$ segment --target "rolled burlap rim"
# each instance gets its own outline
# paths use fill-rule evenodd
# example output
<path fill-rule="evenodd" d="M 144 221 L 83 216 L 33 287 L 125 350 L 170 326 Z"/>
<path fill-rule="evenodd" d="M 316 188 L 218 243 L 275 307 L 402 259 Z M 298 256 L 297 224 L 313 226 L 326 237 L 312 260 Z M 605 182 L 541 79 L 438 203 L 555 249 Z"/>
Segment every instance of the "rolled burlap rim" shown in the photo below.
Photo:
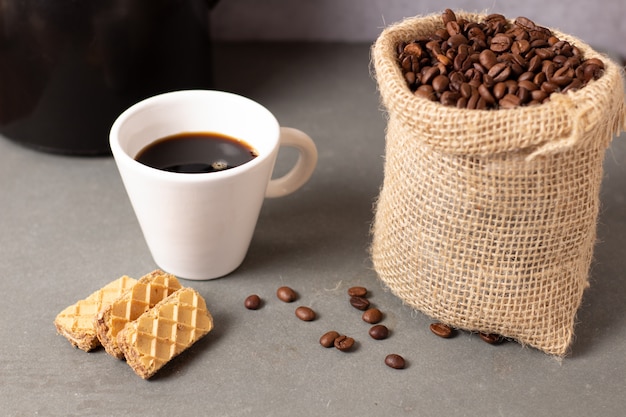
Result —
<path fill-rule="evenodd" d="M 426 144 L 443 153 L 471 155 L 480 155 L 514 151 L 526 153 L 532 157 L 547 153 L 559 152 L 570 147 L 583 137 L 584 131 L 599 129 L 602 137 L 610 137 L 626 129 L 626 108 L 622 83 L 623 69 L 606 56 L 597 52 L 577 38 L 551 29 L 556 36 L 573 44 L 583 51 L 584 57 L 601 59 L 605 65 L 605 71 L 602 77 L 579 90 L 551 96 L 551 101 L 540 106 L 525 106 L 508 110 L 461 110 L 414 96 L 406 84 L 397 60 L 397 47 L 400 42 L 408 42 L 418 37 L 431 35 L 435 30 L 444 27 L 440 15 L 409 18 L 384 30 L 373 46 L 375 76 L 379 84 L 382 101 L 390 113 L 394 113 L 416 133 Z M 456 16 L 472 21 L 483 21 L 486 15 L 459 11 Z M 527 126 L 524 130 L 502 129 L 503 125 Z M 472 141 L 458 141 L 459 136 L 465 138 L 472 136 Z M 605 114 L 599 114 L 606 108 L 615 110 Z M 458 117 L 459 112 L 463 114 L 462 118 Z M 418 120 L 415 114 L 422 115 Z M 541 123 L 547 120 L 551 123 Z"/>
<path fill-rule="evenodd" d="M 588 279 L 595 241 L 603 156 L 613 137 L 626 127 L 626 105 L 624 101 L 623 69 L 578 39 L 551 29 L 556 36 L 577 46 L 586 58 L 599 58 L 606 64 L 603 76 L 577 91 L 552 95 L 549 103 L 506 110 L 469 110 L 446 106 L 413 95 L 405 82 L 398 60 L 397 45 L 431 33 L 443 26 L 440 14 L 406 19 L 383 30 L 372 49 L 375 77 L 388 118 L 384 181 L 375 208 L 370 251 L 375 270 L 386 286 L 405 303 L 433 318 L 462 329 L 500 334 L 559 357 L 566 355 L 572 340 L 575 319 Z M 481 22 L 487 15 L 455 11 L 457 17 Z"/>

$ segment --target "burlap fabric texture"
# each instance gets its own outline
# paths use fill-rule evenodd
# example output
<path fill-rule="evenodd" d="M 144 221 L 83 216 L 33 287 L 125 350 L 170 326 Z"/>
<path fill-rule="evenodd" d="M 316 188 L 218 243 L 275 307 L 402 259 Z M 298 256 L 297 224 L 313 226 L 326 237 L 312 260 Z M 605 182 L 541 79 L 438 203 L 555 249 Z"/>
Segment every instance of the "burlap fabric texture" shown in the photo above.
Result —
<path fill-rule="evenodd" d="M 431 33 L 442 26 L 440 14 L 407 19 L 385 29 L 374 44 L 372 51 L 375 75 L 388 118 L 383 185 L 375 207 L 371 252 L 374 268 L 385 285 L 405 303 L 434 319 L 461 329 L 499 334 L 559 357 L 569 353 L 576 313 L 586 289 L 596 235 L 603 156 L 614 135 L 624 129 L 625 110 L 622 71 L 617 65 L 579 40 L 554 30 L 554 34 L 580 48 L 586 58 L 597 57 L 605 63 L 605 75 L 576 92 L 554 95 L 548 103 L 509 110 L 467 110 L 444 106 L 413 95 L 406 84 L 397 61 L 397 45 Z M 483 22 L 484 15 L 458 12 L 457 17 Z"/>

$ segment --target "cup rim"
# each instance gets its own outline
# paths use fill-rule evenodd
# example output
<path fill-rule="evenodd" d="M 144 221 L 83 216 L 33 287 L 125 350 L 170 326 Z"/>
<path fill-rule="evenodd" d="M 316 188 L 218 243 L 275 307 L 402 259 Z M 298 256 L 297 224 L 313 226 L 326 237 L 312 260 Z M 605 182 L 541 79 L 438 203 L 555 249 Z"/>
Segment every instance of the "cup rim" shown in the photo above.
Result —
<path fill-rule="evenodd" d="M 258 108 L 265 113 L 272 121 L 276 128 L 277 134 L 277 145 L 279 145 L 280 126 L 275 116 L 263 105 L 247 97 L 234 93 L 225 91 L 205 89 L 192 89 L 188 90 L 179 90 L 167 92 L 151 96 L 132 105 L 125 110 L 116 118 L 111 127 L 109 135 L 109 144 L 114 158 L 118 163 L 122 163 L 131 168 L 152 175 L 175 181 L 185 182 L 224 178 L 235 176 L 242 172 L 251 170 L 271 157 L 272 152 L 259 153 L 255 158 L 241 165 L 222 171 L 202 173 L 186 173 L 167 171 L 151 167 L 135 160 L 121 145 L 119 139 L 119 133 L 125 122 L 136 113 L 159 102 L 178 99 L 183 96 L 209 95 L 214 96 L 220 96 L 245 102 Z M 256 149 L 255 145 L 245 141 L 251 146 Z"/>

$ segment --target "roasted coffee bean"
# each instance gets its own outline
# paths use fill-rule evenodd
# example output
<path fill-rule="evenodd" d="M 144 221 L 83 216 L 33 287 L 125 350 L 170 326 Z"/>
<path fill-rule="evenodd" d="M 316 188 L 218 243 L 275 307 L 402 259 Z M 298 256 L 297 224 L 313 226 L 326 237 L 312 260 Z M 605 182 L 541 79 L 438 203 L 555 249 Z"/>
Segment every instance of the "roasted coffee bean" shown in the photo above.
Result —
<path fill-rule="evenodd" d="M 504 52 L 509 50 L 512 44 L 512 39 L 504 34 L 497 34 L 492 38 L 491 42 L 490 49 L 495 52 Z"/>
<path fill-rule="evenodd" d="M 518 82 L 518 86 L 527 90 L 530 91 L 538 90 L 539 88 L 533 81 L 529 80 L 522 80 Z"/>
<path fill-rule="evenodd" d="M 383 325 L 378 324 L 371 327 L 368 332 L 371 337 L 376 340 L 382 340 L 387 338 L 389 334 L 389 331 L 387 327 Z"/>
<path fill-rule="evenodd" d="M 334 346 L 334 342 L 340 335 L 338 332 L 334 331 L 328 331 L 320 337 L 319 343 L 325 348 L 329 348 Z"/>
<path fill-rule="evenodd" d="M 507 85 L 507 93 L 511 94 L 515 94 L 517 92 L 518 88 L 518 84 L 516 81 L 512 80 L 508 80 L 504 83 Z"/>
<path fill-rule="evenodd" d="M 423 49 L 421 45 L 417 43 L 408 43 L 403 49 L 403 53 L 420 59 L 423 53 Z"/>
<path fill-rule="evenodd" d="M 517 95 L 511 94 L 506 94 L 499 102 L 499 107 L 505 109 L 509 109 L 514 108 L 520 106 L 521 102 L 521 100 Z"/>
<path fill-rule="evenodd" d="M 580 57 L 570 56 L 564 64 L 565 67 L 571 68 L 575 70 L 576 68 L 580 66 L 581 62 L 581 61 Z"/>
<path fill-rule="evenodd" d="M 394 369 L 404 369 L 406 365 L 404 358 L 400 355 L 396 354 L 390 354 L 386 356 L 384 361 L 386 365 Z"/>
<path fill-rule="evenodd" d="M 441 94 L 440 102 L 442 103 L 442 104 L 450 106 L 455 105 L 458 100 L 460 96 L 459 94 L 451 91 L 446 91 Z"/>
<path fill-rule="evenodd" d="M 538 89 L 537 90 L 531 91 L 531 96 L 532 100 L 535 100 L 541 102 L 548 97 L 548 95 L 545 91 Z"/>
<path fill-rule="evenodd" d="M 304 306 L 299 306 L 301 307 L 296 308 L 295 313 L 296 317 L 303 321 L 311 321 L 315 320 L 316 316 L 316 315 L 315 311 L 308 307 Z"/>
<path fill-rule="evenodd" d="M 478 87 L 478 91 L 481 97 L 486 103 L 490 105 L 495 103 L 495 99 L 488 87 L 484 84 L 483 84 Z"/>
<path fill-rule="evenodd" d="M 546 77 L 545 73 L 541 72 L 537 73 L 536 73 L 532 81 L 534 81 L 532 82 L 538 86 L 540 86 L 543 82 L 547 81 L 547 77 Z"/>
<path fill-rule="evenodd" d="M 519 104 L 521 105 L 529 102 L 532 98 L 529 90 L 520 86 L 517 91 L 516 95 L 519 99 Z"/>
<path fill-rule="evenodd" d="M 488 72 L 488 76 L 492 77 L 494 82 L 502 82 L 508 79 L 511 73 L 511 68 L 507 63 L 501 62 L 491 67 Z"/>
<path fill-rule="evenodd" d="M 502 99 L 507 93 L 508 88 L 506 83 L 504 82 L 499 82 L 494 86 L 493 91 L 493 96 L 498 100 Z"/>
<path fill-rule="evenodd" d="M 592 79 L 599 78 L 599 77 L 603 71 L 603 65 L 601 68 L 600 66 L 593 63 L 587 63 L 583 65 L 583 71 L 584 81 L 587 82 L 591 81 Z"/>
<path fill-rule="evenodd" d="M 587 65 L 595 65 L 601 69 L 604 69 L 605 67 L 603 61 L 597 58 L 590 58 L 585 61 Z"/>
<path fill-rule="evenodd" d="M 465 64 L 469 59 L 469 55 L 460 53 L 455 56 L 455 57 L 453 61 L 453 69 L 456 71 L 464 71 Z"/>
<path fill-rule="evenodd" d="M 513 73 L 513 67 L 517 64 L 512 64 L 514 65 L 504 67 L 504 69 L 494 76 L 495 75 L 487 74 L 492 77 L 493 77 L 493 83 L 497 83 L 508 80 L 511 75 L 512 71 Z"/>
<path fill-rule="evenodd" d="M 363 314 L 362 315 L 362 320 L 368 323 L 373 324 L 379 323 L 382 320 L 383 316 L 382 312 L 379 309 L 375 308 L 370 308 L 366 310 L 365 310 Z"/>
<path fill-rule="evenodd" d="M 549 80 L 553 83 L 562 88 L 566 86 L 572 82 L 573 78 L 566 75 L 561 75 L 557 76 L 555 75 Z"/>
<path fill-rule="evenodd" d="M 244 301 L 244 307 L 250 310 L 256 310 L 260 308 L 261 306 L 261 300 L 259 296 L 255 294 L 251 294 L 253 295 L 249 295 Z"/>
<path fill-rule="evenodd" d="M 539 40 L 543 41 L 542 47 L 544 45 L 549 45 L 548 40 L 552 35 L 551 31 L 546 28 L 541 27 L 539 26 L 535 26 L 534 30 L 529 30 L 529 35 L 531 40 Z"/>
<path fill-rule="evenodd" d="M 484 32 L 481 28 L 477 26 L 473 26 L 467 30 L 467 33 L 468 39 L 472 40 L 475 44 L 478 41 L 484 41 L 486 40 L 486 36 Z"/>
<path fill-rule="evenodd" d="M 519 17 L 515 19 L 514 24 L 528 31 L 531 30 L 535 29 L 536 25 L 533 21 L 525 17 Z"/>
<path fill-rule="evenodd" d="M 561 90 L 561 92 L 565 93 L 568 91 L 574 91 L 583 87 L 583 82 L 579 79 L 573 79 L 571 83 Z"/>
<path fill-rule="evenodd" d="M 448 39 L 447 44 L 448 44 L 450 48 L 457 49 L 462 45 L 464 44 L 468 44 L 468 40 L 463 34 L 459 33 L 453 35 Z M 456 22 L 454 23 L 458 28 L 458 23 L 457 25 Z M 451 25 L 453 24 L 452 22 Z"/>
<path fill-rule="evenodd" d="M 457 92 L 459 92 L 461 86 L 466 80 L 463 74 L 461 74 L 461 73 L 456 71 L 449 74 L 449 85 L 451 90 Z"/>
<path fill-rule="evenodd" d="M 472 87 L 467 83 L 462 83 L 459 89 L 460 94 L 461 92 L 462 97 L 468 99 L 472 94 Z"/>
<path fill-rule="evenodd" d="M 537 56 L 542 60 L 549 60 L 555 57 L 555 52 L 548 48 L 538 48 L 534 50 L 536 55 Z"/>
<path fill-rule="evenodd" d="M 575 75 L 575 70 L 571 68 L 566 66 L 562 66 L 562 67 L 556 70 L 553 76 L 554 77 L 568 77 L 573 78 Z"/>
<path fill-rule="evenodd" d="M 476 62 L 472 64 L 474 69 L 475 70 L 472 75 L 472 80 L 476 79 L 482 82 L 482 76 L 488 72 L 488 69 L 480 63 Z"/>
<path fill-rule="evenodd" d="M 487 73 L 485 75 L 484 73 L 482 78 L 483 82 L 483 85 L 489 89 L 491 89 L 495 84 L 496 83 L 493 77 Z"/>
<path fill-rule="evenodd" d="M 480 100 L 480 95 L 477 90 L 476 90 L 472 92 L 472 94 L 468 100 L 467 105 L 467 109 L 476 109 L 478 105 L 478 101 Z"/>
<path fill-rule="evenodd" d="M 416 76 L 414 72 L 410 71 L 404 74 L 405 79 L 408 85 L 411 86 L 416 83 Z"/>
<path fill-rule="evenodd" d="M 446 40 L 449 38 L 449 34 L 446 29 L 442 28 L 440 28 L 436 30 L 435 31 L 433 38 L 437 40 Z"/>
<path fill-rule="evenodd" d="M 535 75 L 533 72 L 528 71 L 523 73 L 517 79 L 518 82 L 523 81 L 531 81 L 534 79 Z"/>
<path fill-rule="evenodd" d="M 521 55 L 525 54 L 529 51 L 531 47 L 529 41 L 525 39 L 520 39 L 522 40 L 516 40 L 511 46 L 511 50 L 514 54 L 518 54 Z"/>
<path fill-rule="evenodd" d="M 370 303 L 366 298 L 357 296 L 352 296 L 349 301 L 351 305 L 355 308 L 359 310 L 365 311 L 366 310 L 370 307 Z"/>
<path fill-rule="evenodd" d="M 283 286 L 278 288 L 276 294 L 279 299 L 284 302 L 289 303 L 295 301 L 297 298 L 297 293 L 291 288 L 287 286 Z"/>
<path fill-rule="evenodd" d="M 459 24 L 455 21 L 450 21 L 444 24 L 447 32 L 450 37 L 460 34 L 461 30 L 461 28 Z M 450 38 L 448 38 L 449 42 Z"/>
<path fill-rule="evenodd" d="M 447 25 L 448 22 L 456 22 L 457 19 L 455 14 L 452 10 L 448 8 L 442 13 L 442 18 L 444 25 Z"/>
<path fill-rule="evenodd" d="M 519 54 L 515 53 L 512 54 L 511 68 L 515 74 L 521 74 L 528 65 L 528 61 L 523 57 Z"/>
<path fill-rule="evenodd" d="M 543 83 L 542 84 L 540 88 L 549 95 L 559 90 L 559 86 L 557 84 L 548 81 Z"/>
<path fill-rule="evenodd" d="M 488 70 L 489 69 L 493 66 L 498 63 L 496 55 L 493 51 L 489 49 L 485 49 L 480 53 L 479 58 L 479 62 L 482 66 Z"/>
<path fill-rule="evenodd" d="M 440 337 L 444 338 L 448 338 L 452 337 L 453 333 L 453 329 L 449 326 L 443 323 L 436 322 L 438 323 L 431 323 L 430 328 L 431 332 Z"/>
<path fill-rule="evenodd" d="M 484 110 L 488 108 L 488 104 L 485 99 L 481 96 L 476 104 L 476 109 L 479 110 Z"/>
<path fill-rule="evenodd" d="M 353 346 L 355 342 L 356 341 L 352 338 L 344 335 L 341 335 L 336 338 L 335 339 L 333 343 L 335 347 L 336 348 L 341 351 L 349 351 Z"/>
<path fill-rule="evenodd" d="M 441 45 L 440 41 L 436 40 L 431 40 L 425 44 L 426 49 L 431 52 L 431 55 L 434 56 L 438 54 L 442 53 L 440 44 Z"/>
<path fill-rule="evenodd" d="M 432 101 L 436 100 L 436 94 L 432 86 L 430 85 L 420 85 L 416 90 L 414 93 L 417 96 L 419 96 L 427 99 Z"/>
<path fill-rule="evenodd" d="M 404 56 L 401 61 L 401 66 L 404 71 L 412 71 L 412 61 L 410 56 Z"/>
<path fill-rule="evenodd" d="M 563 67 L 567 61 L 568 58 L 566 56 L 562 55 L 556 55 L 552 60 L 557 66 L 558 67 Z"/>
<path fill-rule="evenodd" d="M 547 78 L 550 79 L 553 77 L 555 72 L 556 72 L 556 68 L 555 64 L 551 61 L 546 60 L 542 62 L 542 67 L 541 71 L 545 73 Z"/>
<path fill-rule="evenodd" d="M 551 36 L 548 40 L 548 44 L 553 47 L 559 49 L 557 48 L 561 48 L 566 42 L 567 41 L 562 41 L 555 36 Z"/>
<path fill-rule="evenodd" d="M 440 75 L 440 71 L 438 67 L 436 66 L 431 66 L 429 67 L 424 67 L 421 72 L 422 75 L 421 80 L 422 84 L 430 84 L 435 77 L 439 75 Z"/>
<path fill-rule="evenodd" d="M 498 344 L 502 343 L 504 339 L 499 335 L 495 334 L 491 334 L 480 332 L 479 335 L 480 338 L 487 343 L 492 344 Z"/>
<path fill-rule="evenodd" d="M 420 65 L 421 65 L 419 60 L 417 58 L 413 57 L 411 59 L 411 71 L 416 74 L 416 80 L 418 76 L 417 74 L 419 74 L 421 69 Z"/>
<path fill-rule="evenodd" d="M 443 53 L 441 53 L 436 55 L 437 62 L 444 65 L 444 68 L 448 66 L 452 65 L 453 61 Z M 445 72 L 443 70 L 442 72 L 440 68 L 440 73 L 441 73 Z"/>
<path fill-rule="evenodd" d="M 437 75 L 432 81 L 432 86 L 435 91 L 436 92 L 441 94 L 442 93 L 448 89 L 450 83 L 449 78 L 443 75 Z"/>
<path fill-rule="evenodd" d="M 366 297 L 368 292 L 367 288 L 362 286 L 354 286 L 350 288 L 349 288 L 347 292 L 350 297 Z"/>
<path fill-rule="evenodd" d="M 535 55 L 530 60 L 528 64 L 528 71 L 532 73 L 535 73 L 541 70 L 543 62 L 542 60 L 539 56 Z"/>

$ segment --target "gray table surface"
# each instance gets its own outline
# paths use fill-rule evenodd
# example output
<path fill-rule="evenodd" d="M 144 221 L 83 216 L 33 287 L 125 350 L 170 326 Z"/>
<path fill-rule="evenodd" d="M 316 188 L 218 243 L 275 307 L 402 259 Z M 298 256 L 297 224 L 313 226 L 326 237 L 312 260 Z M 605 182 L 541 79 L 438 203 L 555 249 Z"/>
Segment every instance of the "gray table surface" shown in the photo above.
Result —
<path fill-rule="evenodd" d="M 406 307 L 379 283 L 368 256 L 372 207 L 382 181 L 385 121 L 369 66 L 369 44 L 245 44 L 215 49 L 217 88 L 244 94 L 266 105 L 285 126 L 299 127 L 314 137 L 319 149 L 319 164 L 311 181 L 294 195 L 265 202 L 248 255 L 242 266 L 230 276 L 212 281 L 183 281 L 204 295 L 216 322 L 215 330 L 168 365 L 150 381 L 139 379 L 123 361 L 115 360 L 99 349 L 89 354 L 71 347 L 55 330 L 52 320 L 60 310 L 122 274 L 138 277 L 156 268 L 145 244 L 112 159 L 71 157 L 39 153 L 0 137 L 0 275 L 2 295 L 0 306 L 0 416 L 130 416 L 153 415 L 267 416 L 374 415 L 467 416 L 484 415 L 519 416 L 622 416 L 626 414 L 626 167 L 626 135 L 616 138 L 607 152 L 597 244 L 589 287 L 578 315 L 573 352 L 562 361 L 514 342 L 492 347 L 468 332 L 446 341 L 431 334 L 429 318 Z M 372 303 L 383 311 L 392 336 L 382 342 L 368 337 L 368 327 L 348 302 L 346 288 L 360 284 L 370 289 Z M 356 348 L 348 354 L 319 346 L 319 336 L 332 328 L 356 338 Z M 293 315 L 296 305 L 307 305 L 319 312 L 317 321 L 303 323 Z M 288 284 L 301 295 L 295 304 L 278 302 L 275 290 Z M 409 364 L 405 370 L 393 370 L 382 363 L 388 353 L 402 354 Z M 242 306 L 246 295 L 257 293 L 266 301 L 259 311 L 248 311 Z M 276 170 L 284 170 L 292 162 L 290 153 L 282 154 Z"/>

